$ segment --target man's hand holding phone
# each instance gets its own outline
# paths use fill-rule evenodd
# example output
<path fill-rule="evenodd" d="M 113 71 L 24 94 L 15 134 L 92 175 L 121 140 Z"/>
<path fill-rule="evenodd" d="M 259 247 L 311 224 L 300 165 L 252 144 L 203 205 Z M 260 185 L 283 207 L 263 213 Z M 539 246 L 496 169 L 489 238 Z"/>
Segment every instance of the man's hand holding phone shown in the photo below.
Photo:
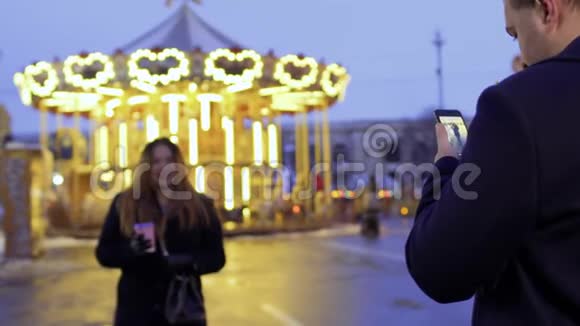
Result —
<path fill-rule="evenodd" d="M 449 140 L 449 138 L 446 127 L 441 123 L 437 123 L 435 127 L 436 131 L 437 145 L 437 153 L 435 157 L 435 162 L 444 157 L 453 157 L 458 158 L 459 155 Z"/>
<path fill-rule="evenodd" d="M 437 153 L 435 157 L 435 162 L 444 157 L 452 157 L 459 158 L 465 144 L 467 136 L 467 128 L 461 112 L 456 110 L 435 110 L 434 114 L 437 121 L 436 128 L 437 145 L 438 147 Z"/>

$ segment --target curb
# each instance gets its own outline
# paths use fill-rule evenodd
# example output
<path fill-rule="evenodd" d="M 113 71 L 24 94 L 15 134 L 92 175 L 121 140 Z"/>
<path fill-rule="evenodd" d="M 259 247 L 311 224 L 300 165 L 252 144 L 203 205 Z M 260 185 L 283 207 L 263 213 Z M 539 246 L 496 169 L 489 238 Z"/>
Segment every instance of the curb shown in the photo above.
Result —
<path fill-rule="evenodd" d="M 277 234 L 302 233 L 322 230 L 323 229 L 331 228 L 336 224 L 328 222 L 330 223 L 323 223 L 310 225 L 296 226 L 261 226 L 242 228 L 235 230 L 224 230 L 223 233 L 224 238 L 233 238 L 243 236 L 267 236 Z M 54 229 L 54 228 L 47 231 L 46 237 L 70 237 L 78 239 L 98 239 L 101 231 L 100 229 Z"/>

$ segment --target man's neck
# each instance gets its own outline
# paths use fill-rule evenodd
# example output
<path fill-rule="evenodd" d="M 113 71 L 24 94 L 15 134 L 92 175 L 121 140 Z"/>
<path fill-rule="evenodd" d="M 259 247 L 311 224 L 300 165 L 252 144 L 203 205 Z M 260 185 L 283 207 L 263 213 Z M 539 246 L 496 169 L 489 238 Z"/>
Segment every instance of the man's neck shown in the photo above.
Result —
<path fill-rule="evenodd" d="M 580 37 L 580 9 L 576 9 L 571 13 L 570 13 L 566 20 L 566 23 L 562 27 L 562 31 L 561 36 L 556 44 L 557 48 L 555 54 L 559 54 L 563 51 L 573 42 Z"/>

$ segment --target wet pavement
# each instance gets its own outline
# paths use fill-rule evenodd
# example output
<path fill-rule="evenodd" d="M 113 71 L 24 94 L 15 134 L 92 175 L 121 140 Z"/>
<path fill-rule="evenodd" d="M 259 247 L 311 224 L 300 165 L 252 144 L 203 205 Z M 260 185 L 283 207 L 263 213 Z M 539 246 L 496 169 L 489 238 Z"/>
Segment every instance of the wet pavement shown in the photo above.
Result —
<path fill-rule="evenodd" d="M 266 237 L 251 237 L 230 239 L 225 243 L 228 261 L 225 269 L 218 274 L 206 276 L 203 280 L 208 316 L 210 325 L 405 325 L 469 325 L 471 302 L 448 305 L 439 305 L 431 301 L 419 291 L 406 270 L 403 250 L 407 227 L 394 223 L 378 240 L 365 240 L 358 235 L 353 227 L 307 234 Z M 34 326 L 39 325 L 110 325 L 115 302 L 115 293 L 118 271 L 99 268 L 93 257 L 93 241 L 69 242 L 65 241 L 50 248 L 48 256 L 36 262 L 10 262 L 0 267 L 0 325 Z"/>

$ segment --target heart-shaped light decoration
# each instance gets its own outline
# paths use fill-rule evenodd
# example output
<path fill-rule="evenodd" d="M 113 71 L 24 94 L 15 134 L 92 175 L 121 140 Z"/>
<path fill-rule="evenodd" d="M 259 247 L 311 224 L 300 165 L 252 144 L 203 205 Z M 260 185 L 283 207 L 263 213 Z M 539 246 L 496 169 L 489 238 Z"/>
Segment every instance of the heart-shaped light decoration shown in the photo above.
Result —
<path fill-rule="evenodd" d="M 115 74 L 114 65 L 111 59 L 107 55 L 96 52 L 84 56 L 76 55 L 67 57 L 63 65 L 63 72 L 67 83 L 75 87 L 86 89 L 96 88 L 106 84 L 115 78 Z M 95 76 L 86 77 L 85 74 L 90 74 Z"/>
<path fill-rule="evenodd" d="M 25 75 L 19 72 L 14 75 L 13 79 L 14 85 L 18 87 L 21 100 L 23 104 L 28 106 L 32 104 L 32 94 L 30 89 L 28 85 L 27 84 Z"/>
<path fill-rule="evenodd" d="M 58 76 L 57 72 L 49 62 L 42 61 L 32 65 L 26 67 L 24 72 L 26 84 L 30 87 L 30 91 L 35 95 L 41 97 L 45 97 L 50 96 L 53 91 L 57 88 L 59 83 Z M 40 78 L 44 79 L 41 81 L 37 80 Z"/>
<path fill-rule="evenodd" d="M 205 62 L 205 75 L 212 78 L 216 81 L 220 81 L 226 84 L 252 83 L 254 80 L 262 77 L 263 63 L 261 55 L 252 50 L 243 50 L 236 53 L 229 49 L 218 49 L 208 54 L 208 56 Z M 228 67 L 224 67 L 220 62 L 226 60 L 226 66 L 235 67 L 241 72 L 239 73 L 231 73 L 227 71 Z M 245 64 L 246 62 L 249 62 L 246 66 L 238 67 Z"/>
<path fill-rule="evenodd" d="M 345 68 L 337 64 L 332 64 L 327 66 L 323 73 L 321 77 L 321 84 L 322 88 L 327 95 L 331 97 L 335 97 L 339 95 L 344 94 L 348 85 L 350 79 L 348 74 Z"/>
<path fill-rule="evenodd" d="M 138 50 L 131 55 L 128 62 L 129 72 L 128 71 L 130 77 L 136 80 L 153 85 L 161 84 L 166 85 L 170 84 L 172 82 L 176 82 L 189 75 L 190 71 L 189 67 L 190 63 L 185 53 L 175 48 L 166 48 L 157 53 L 147 49 L 142 49 Z M 148 60 L 153 63 L 157 62 L 161 63 L 171 59 L 176 61 L 177 65 L 168 69 L 166 73 L 162 74 L 153 73 L 147 68 L 140 65 L 141 60 Z"/>
<path fill-rule="evenodd" d="M 303 57 L 301 58 L 295 55 L 287 55 L 281 58 L 280 58 L 276 66 L 274 74 L 274 78 L 284 85 L 292 88 L 299 89 L 308 88 L 316 83 L 318 74 L 318 64 L 314 58 L 308 57 Z M 298 78 L 293 76 L 292 67 L 293 66 L 295 70 L 302 70 L 294 74 L 302 75 Z"/>

